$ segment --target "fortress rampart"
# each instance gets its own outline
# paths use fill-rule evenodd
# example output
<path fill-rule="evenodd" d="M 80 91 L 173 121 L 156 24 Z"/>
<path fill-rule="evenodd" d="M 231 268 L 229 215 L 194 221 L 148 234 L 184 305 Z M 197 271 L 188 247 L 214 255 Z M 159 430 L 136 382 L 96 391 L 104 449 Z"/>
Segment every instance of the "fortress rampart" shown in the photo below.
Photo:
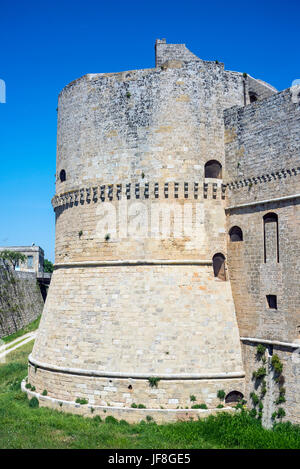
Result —
<path fill-rule="evenodd" d="M 273 87 L 244 74 L 224 70 L 224 64 L 200 60 L 183 45 L 169 44 L 162 40 L 156 42 L 156 68 L 109 74 L 89 74 L 71 83 L 59 95 L 58 119 L 56 193 L 52 201 L 56 216 L 56 264 L 39 331 L 29 363 L 29 380 L 40 394 L 46 388 L 51 400 L 72 403 L 78 398 L 84 398 L 99 410 L 122 409 L 126 412 L 138 405 L 165 412 L 165 420 L 187 408 L 185 418 L 190 418 L 193 405 L 205 404 L 212 413 L 219 403 L 217 392 L 223 388 L 228 396 L 242 396 L 250 391 L 249 378 L 251 357 L 243 363 L 236 312 L 242 336 L 275 339 L 283 338 L 277 328 L 286 316 L 284 308 L 267 320 L 259 290 L 260 281 L 272 296 L 277 285 L 282 291 L 287 287 L 280 283 L 285 265 L 275 266 L 261 265 L 259 233 L 244 243 L 230 243 L 228 233 L 233 224 L 242 225 L 245 236 L 260 223 L 257 210 L 239 209 L 237 205 L 256 201 L 261 197 L 281 197 L 281 184 L 287 196 L 294 196 L 289 182 L 298 179 L 297 151 L 292 139 L 281 145 L 279 134 L 286 136 L 293 132 L 288 91 L 277 94 Z M 267 257 L 274 251 L 275 236 L 274 227 L 267 225 Z M 294 340 L 294 322 L 285 340 Z M 285 152 L 285 165 L 279 164 L 279 155 Z M 270 154 L 275 161 L 270 170 Z M 286 199 L 279 204 L 290 207 Z M 244 359 L 249 349 L 244 345 Z M 286 224 L 291 215 L 286 211 Z"/>

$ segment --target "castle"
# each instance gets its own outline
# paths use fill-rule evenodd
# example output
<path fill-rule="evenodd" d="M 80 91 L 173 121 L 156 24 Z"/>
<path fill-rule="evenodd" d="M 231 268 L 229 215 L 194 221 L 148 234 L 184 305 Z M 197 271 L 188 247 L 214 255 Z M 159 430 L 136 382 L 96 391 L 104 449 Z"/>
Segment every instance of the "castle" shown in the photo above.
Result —
<path fill-rule="evenodd" d="M 26 393 L 38 397 L 42 405 L 87 415 L 109 415 L 135 422 L 149 415 L 159 421 L 193 418 L 224 410 L 231 411 L 230 405 L 243 397 L 267 426 L 277 417 L 280 406 L 287 420 L 300 423 L 299 365 L 296 352 L 300 344 L 300 209 L 300 111 L 298 86 L 279 92 L 271 86 L 246 74 L 224 70 L 224 63 L 200 60 L 182 44 L 167 44 L 165 40 L 156 40 L 156 68 L 115 73 L 88 74 L 66 86 L 59 95 L 58 114 L 56 193 L 52 201 L 56 216 L 56 257 L 55 268 L 37 338 L 29 362 L 28 382 L 37 389 Z M 225 401 L 220 400 L 220 390 L 225 391 Z"/>

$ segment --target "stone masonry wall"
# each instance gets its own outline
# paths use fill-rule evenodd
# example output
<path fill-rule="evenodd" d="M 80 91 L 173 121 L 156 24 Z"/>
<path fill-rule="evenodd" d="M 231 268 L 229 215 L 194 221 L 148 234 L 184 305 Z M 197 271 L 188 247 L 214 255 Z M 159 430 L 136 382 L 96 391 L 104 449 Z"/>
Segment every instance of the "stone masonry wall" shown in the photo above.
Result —
<path fill-rule="evenodd" d="M 90 405 L 95 405 L 130 408 L 132 404 L 143 405 L 149 409 L 191 409 L 191 406 L 205 403 L 209 409 L 216 409 L 220 401 L 217 396 L 218 390 L 223 389 L 227 394 L 233 390 L 244 393 L 244 379 L 207 379 L 199 380 L 161 379 L 156 386 L 151 387 L 147 379 L 121 378 L 106 378 L 82 376 L 52 372 L 29 365 L 28 378 L 29 383 L 35 386 L 37 392 L 41 394 L 46 388 L 48 396 L 57 399 L 74 402 L 77 398 L 86 399 Z M 196 400 L 191 402 L 191 396 L 195 396 Z"/>
<path fill-rule="evenodd" d="M 277 91 L 274 87 L 260 80 L 258 80 L 248 75 L 246 80 L 247 89 L 248 93 L 254 93 L 258 100 L 261 100 L 269 97 L 275 94 Z M 249 102 L 246 103 L 249 104 Z"/>
<path fill-rule="evenodd" d="M 37 283 L 35 274 L 18 272 L 13 271 L 5 265 L 0 264 L 0 338 L 13 333 L 22 328 L 37 318 L 42 312 L 44 304 L 40 289 Z"/>
<path fill-rule="evenodd" d="M 155 46 L 155 61 L 156 67 L 159 67 L 166 62 L 174 60 L 177 61 L 200 61 L 200 59 L 196 56 L 183 44 L 167 44 L 165 39 L 157 39 Z"/>
<path fill-rule="evenodd" d="M 154 375 L 163 374 L 190 374 L 242 372 L 239 341 L 231 298 L 230 283 L 214 278 L 211 266 L 144 266 L 123 266 L 60 268 L 54 272 L 37 339 L 34 346 L 33 355 L 39 361 L 55 365 L 114 373 L 133 374 L 138 373 Z"/>
<path fill-rule="evenodd" d="M 228 251 L 230 275 L 238 317 L 241 335 L 286 341 L 292 341 L 300 337 L 298 332 L 300 305 L 299 285 L 300 257 L 300 240 L 299 236 L 300 218 L 299 194 L 300 190 L 300 105 L 292 102 L 291 90 L 286 90 L 263 101 L 241 108 L 234 108 L 225 112 L 226 158 L 226 180 L 228 187 L 227 232 L 233 226 L 238 225 L 243 231 L 243 242 L 232 243 L 228 241 Z M 263 216 L 271 212 L 278 215 L 278 233 L 279 263 L 275 255 L 264 263 L 264 237 Z M 277 295 L 278 310 L 271 312 L 266 303 L 266 294 Z M 293 199 L 283 199 L 295 195 Z"/>
<path fill-rule="evenodd" d="M 228 205 L 236 205 L 249 202 L 249 197 L 253 201 L 285 196 L 300 192 L 300 163 L 299 156 L 300 138 L 299 134 L 300 118 L 299 103 L 294 103 L 291 90 L 287 89 L 266 99 L 241 108 L 236 107 L 226 110 L 224 114 L 225 124 L 226 168 L 225 181 L 228 185 Z"/>
<path fill-rule="evenodd" d="M 30 360 L 30 382 L 40 391 L 48 386 L 53 398 L 62 396 L 69 389 L 68 399 L 73 399 L 79 392 L 86 393 L 91 401 L 128 406 L 132 399 L 127 391 L 130 379 L 135 379 L 136 399 L 147 406 L 186 407 L 191 393 L 212 407 L 216 405 L 215 397 L 218 389 L 243 391 L 243 370 L 240 344 L 230 282 L 215 278 L 211 259 L 217 252 L 227 256 L 226 243 L 225 190 L 222 178 L 204 178 L 205 163 L 215 159 L 225 167 L 223 109 L 243 105 L 245 100 L 245 81 L 242 74 L 225 71 L 223 64 L 203 61 L 196 57 L 183 45 L 171 45 L 159 40 L 156 45 L 156 68 L 109 74 L 89 74 L 69 84 L 60 93 L 58 105 L 57 169 L 56 194 L 52 201 L 56 216 L 56 265 L 39 331 Z M 152 394 L 148 384 L 148 377 L 161 377 L 157 392 Z M 170 233 L 163 233 L 161 227 L 169 215 L 164 210 L 171 208 Z M 123 228 L 120 218 L 127 212 L 134 229 Z M 66 172 L 66 180 L 60 181 L 61 170 Z M 109 223 L 117 217 L 116 229 Z M 152 226 L 155 218 L 159 219 L 159 226 Z M 162 212 L 153 216 L 153 208 Z M 181 226 L 177 237 L 175 227 Z"/>
<path fill-rule="evenodd" d="M 292 91 L 288 89 L 264 100 L 242 108 L 235 108 L 225 111 L 226 164 L 226 181 L 228 185 L 227 216 L 227 233 L 234 226 L 239 226 L 243 232 L 243 241 L 231 243 L 228 235 L 228 267 L 241 337 L 245 337 L 290 343 L 300 343 L 300 294 L 299 290 L 300 278 L 300 151 L 300 106 L 293 101 Z M 284 407 L 288 417 L 292 421 L 299 422 L 299 404 L 297 400 L 300 371 L 299 366 L 292 363 L 293 348 L 274 346 L 273 354 L 277 353 L 285 364 L 286 396 L 287 401 Z M 255 344 L 244 340 L 244 363 L 247 378 L 246 387 L 248 397 L 253 387 L 251 378 L 255 361 Z M 264 225 L 264 216 L 271 212 L 278 216 L 278 243 L 276 222 Z M 277 299 L 277 308 L 270 308 L 267 301 L 267 295 L 275 295 Z M 271 393 L 267 402 L 270 418 L 274 398 Z"/>
<path fill-rule="evenodd" d="M 267 384 L 267 391 L 265 395 L 261 400 L 263 404 L 263 424 L 268 427 L 271 427 L 274 421 L 278 421 L 278 418 L 272 419 L 272 414 L 277 411 L 280 407 L 284 408 L 286 414 L 283 420 L 295 423 L 300 424 L 300 405 L 299 388 L 300 384 L 299 361 L 299 353 L 295 348 L 277 345 L 267 346 L 266 357 L 270 356 L 265 364 L 257 359 L 257 343 L 245 340 L 242 345 L 243 357 L 246 375 L 245 391 L 245 398 L 248 402 L 249 408 L 256 408 L 258 411 L 258 406 L 254 406 L 250 394 L 254 391 L 259 397 L 263 386 L 252 378 L 253 371 L 256 371 L 260 366 L 265 366 L 267 373 L 265 380 Z M 271 357 L 276 354 L 278 356 L 283 365 L 282 375 L 284 379 L 282 384 L 276 382 L 274 371 L 271 365 Z M 285 388 L 285 403 L 275 404 L 278 398 L 280 385 Z"/>

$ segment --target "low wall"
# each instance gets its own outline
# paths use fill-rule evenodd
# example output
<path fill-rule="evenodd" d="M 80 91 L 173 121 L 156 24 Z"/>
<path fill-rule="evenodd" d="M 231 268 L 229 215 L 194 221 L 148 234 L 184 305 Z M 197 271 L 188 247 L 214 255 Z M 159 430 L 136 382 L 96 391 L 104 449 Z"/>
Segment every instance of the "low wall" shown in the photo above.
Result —
<path fill-rule="evenodd" d="M 158 408 L 135 409 L 128 407 L 113 407 L 87 404 L 83 405 L 79 404 L 74 401 L 62 400 L 40 394 L 40 393 L 26 389 L 26 380 L 23 380 L 21 386 L 22 391 L 27 393 L 29 399 L 36 397 L 39 401 L 40 407 L 47 407 L 64 412 L 76 414 L 88 417 L 92 417 L 99 416 L 104 419 L 109 416 L 113 416 L 117 419 L 123 419 L 130 423 L 137 423 L 143 420 L 153 419 L 157 424 L 170 422 L 196 420 L 207 417 L 210 415 L 216 415 L 221 412 L 228 412 L 233 413 L 237 410 L 231 407 L 226 407 L 219 409 L 215 408 L 211 409 L 156 409 Z"/>

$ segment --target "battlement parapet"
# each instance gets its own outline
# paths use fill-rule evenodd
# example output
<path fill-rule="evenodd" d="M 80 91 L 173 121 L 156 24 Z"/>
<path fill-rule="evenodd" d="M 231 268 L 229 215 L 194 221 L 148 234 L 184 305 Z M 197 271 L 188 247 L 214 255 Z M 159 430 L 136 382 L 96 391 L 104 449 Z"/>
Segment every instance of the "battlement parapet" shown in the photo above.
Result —
<path fill-rule="evenodd" d="M 234 181 L 227 183 L 226 186 L 230 189 L 237 190 L 244 187 L 251 187 L 253 184 L 266 183 L 271 181 L 285 179 L 289 177 L 295 176 L 300 174 L 300 165 L 299 167 L 288 169 L 284 169 L 270 173 Z"/>
<path fill-rule="evenodd" d="M 72 204 L 96 202 L 100 201 L 105 202 L 124 199 L 141 199 L 145 200 L 150 199 L 204 199 L 225 200 L 226 185 L 220 181 L 216 182 L 207 181 L 203 183 L 197 182 L 170 182 L 160 183 L 156 182 L 108 184 L 76 189 L 54 196 L 52 200 L 52 205 L 54 209 L 60 206 L 68 204 Z"/>

